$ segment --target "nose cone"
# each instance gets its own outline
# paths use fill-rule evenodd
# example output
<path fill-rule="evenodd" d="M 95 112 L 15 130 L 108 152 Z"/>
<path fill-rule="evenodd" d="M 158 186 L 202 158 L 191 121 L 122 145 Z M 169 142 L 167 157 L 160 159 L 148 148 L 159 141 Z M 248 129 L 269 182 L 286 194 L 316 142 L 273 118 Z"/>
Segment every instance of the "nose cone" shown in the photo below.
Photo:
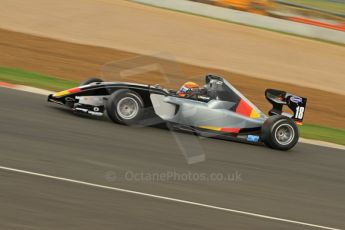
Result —
<path fill-rule="evenodd" d="M 54 94 L 53 97 L 60 97 L 71 94 L 80 92 L 82 90 L 78 87 L 74 88 L 73 88 L 59 92 Z"/>

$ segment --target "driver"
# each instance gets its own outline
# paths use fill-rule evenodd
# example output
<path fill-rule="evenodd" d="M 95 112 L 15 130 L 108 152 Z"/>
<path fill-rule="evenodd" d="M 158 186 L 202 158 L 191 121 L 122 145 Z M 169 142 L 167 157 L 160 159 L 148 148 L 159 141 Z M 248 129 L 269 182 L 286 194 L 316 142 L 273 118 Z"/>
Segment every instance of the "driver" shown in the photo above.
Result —
<path fill-rule="evenodd" d="M 176 96 L 190 99 L 194 99 L 207 102 L 211 99 L 210 98 L 208 95 L 207 90 L 206 88 L 200 88 L 198 84 L 194 82 L 189 81 L 185 83 L 181 86 L 181 88 L 176 92 Z"/>
<path fill-rule="evenodd" d="M 200 92 L 200 88 L 198 84 L 194 82 L 189 81 L 185 83 L 181 86 L 181 88 L 177 91 L 176 95 L 179 97 L 184 97 L 188 98 L 192 97 Z"/>

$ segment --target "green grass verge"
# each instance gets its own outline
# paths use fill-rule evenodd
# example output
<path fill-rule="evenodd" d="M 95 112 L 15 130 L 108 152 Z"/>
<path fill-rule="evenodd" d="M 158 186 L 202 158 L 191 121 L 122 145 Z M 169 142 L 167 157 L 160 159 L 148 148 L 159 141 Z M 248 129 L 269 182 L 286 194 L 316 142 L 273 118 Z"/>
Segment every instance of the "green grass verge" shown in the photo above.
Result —
<path fill-rule="evenodd" d="M 57 91 L 63 90 L 77 86 L 79 83 L 75 81 L 62 79 L 56 77 L 48 76 L 23 70 L 4 67 L 0 67 L 0 82 L 2 81 L 10 83 L 26 85 L 44 89 L 47 89 Z M 319 140 L 345 145 L 345 130 L 338 129 L 321 126 L 317 125 L 306 124 L 300 127 L 302 137 L 306 138 Z"/>
<path fill-rule="evenodd" d="M 326 10 L 340 13 L 344 14 L 345 12 L 345 5 L 344 3 L 326 0 L 288 0 L 288 2 L 294 3 L 306 6 L 317 8 L 324 10 Z"/>
<path fill-rule="evenodd" d="M 10 83 L 19 84 L 41 88 L 55 91 L 59 91 L 77 86 L 80 84 L 76 81 L 68 80 L 36 73 L 25 71 L 25 70 L 9 68 L 0 66 L 0 81 L 2 81 Z"/>
<path fill-rule="evenodd" d="M 306 124 L 302 126 L 301 125 L 300 130 L 301 136 L 305 138 L 319 140 L 345 145 L 345 130 L 333 128 L 317 125 Z"/>

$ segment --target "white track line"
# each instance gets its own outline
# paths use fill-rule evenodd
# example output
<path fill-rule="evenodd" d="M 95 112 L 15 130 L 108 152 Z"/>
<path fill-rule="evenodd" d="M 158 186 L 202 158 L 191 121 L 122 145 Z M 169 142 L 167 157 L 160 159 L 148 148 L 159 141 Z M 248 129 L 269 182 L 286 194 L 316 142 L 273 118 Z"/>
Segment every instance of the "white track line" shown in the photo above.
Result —
<path fill-rule="evenodd" d="M 299 138 L 299 142 L 307 144 L 316 145 L 324 147 L 337 149 L 344 150 L 345 150 L 345 146 L 343 145 L 341 145 L 333 143 L 317 140 L 307 139 L 303 138 Z"/>
<path fill-rule="evenodd" d="M 52 179 L 60 181 L 68 182 L 98 188 L 120 192 L 142 196 L 163 200 L 179 203 L 197 206 L 217 210 L 227 212 L 234 213 L 266 219 L 277 221 L 310 227 L 322 229 L 335 230 L 341 230 L 341 229 L 324 226 L 320 225 L 312 224 L 304 222 L 291 220 L 287 219 L 270 216 L 249 212 L 226 208 L 200 203 L 184 200 L 178 199 L 157 195 L 146 193 L 130 190 L 96 184 L 82 181 L 76 180 L 60 177 L 44 174 L 27 171 L 8 167 L 0 166 L 0 169 L 13 172 L 40 177 Z"/>
<path fill-rule="evenodd" d="M 38 94 L 43 95 L 49 96 L 47 95 L 52 94 L 56 92 L 54 92 L 42 89 L 29 86 L 22 85 L 18 85 L 4 82 L 0 82 L 0 87 L 12 89 L 22 91 Z"/>

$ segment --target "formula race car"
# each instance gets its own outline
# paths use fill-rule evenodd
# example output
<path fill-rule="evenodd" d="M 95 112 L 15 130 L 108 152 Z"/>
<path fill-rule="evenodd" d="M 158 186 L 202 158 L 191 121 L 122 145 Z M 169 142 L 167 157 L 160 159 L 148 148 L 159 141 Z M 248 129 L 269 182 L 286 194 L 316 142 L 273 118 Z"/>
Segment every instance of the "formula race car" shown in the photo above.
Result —
<path fill-rule="evenodd" d="M 299 138 L 299 132 L 297 124 L 302 124 L 307 100 L 308 99 L 279 90 L 269 89 L 265 91 L 266 99 L 273 105 L 267 116 L 237 90 L 231 84 L 221 77 L 207 74 L 205 86 L 190 93 L 186 92 L 182 97 L 176 91 L 165 89 L 158 85 L 148 85 L 119 82 L 104 82 L 98 78 L 92 78 L 84 82 L 78 87 L 59 92 L 48 96 L 48 101 L 70 107 L 74 112 L 96 116 L 103 116 L 105 112 L 113 122 L 125 125 L 150 126 L 165 122 L 175 129 L 192 132 L 202 136 L 234 139 L 252 143 L 263 143 L 270 148 L 282 150 L 288 150 L 295 146 Z M 293 112 L 289 113 L 282 112 L 284 104 Z"/>

